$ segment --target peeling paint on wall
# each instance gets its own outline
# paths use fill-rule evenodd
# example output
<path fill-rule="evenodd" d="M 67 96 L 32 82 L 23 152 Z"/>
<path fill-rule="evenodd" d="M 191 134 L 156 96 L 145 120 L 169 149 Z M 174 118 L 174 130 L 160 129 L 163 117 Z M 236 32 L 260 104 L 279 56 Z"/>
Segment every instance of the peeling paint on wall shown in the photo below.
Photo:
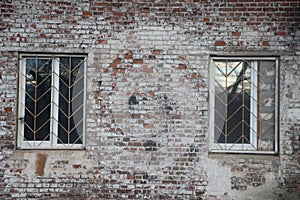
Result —
<path fill-rule="evenodd" d="M 300 3 L 295 1 L 266 1 L 262 0 L 224 1 L 177 0 L 171 1 L 76 1 L 60 0 L 56 1 L 14 0 L 1 1 L 0 41 L 0 199 L 155 199 L 299 199 L 300 130 L 299 111 L 300 106 L 299 69 L 299 11 Z M 208 104 L 210 61 L 210 55 L 276 56 L 280 57 L 280 106 L 279 155 L 208 154 L 208 123 L 210 119 Z M 75 54 L 87 54 L 86 143 L 84 150 L 26 150 L 16 149 L 17 134 L 18 64 L 19 52 L 27 52 Z"/>

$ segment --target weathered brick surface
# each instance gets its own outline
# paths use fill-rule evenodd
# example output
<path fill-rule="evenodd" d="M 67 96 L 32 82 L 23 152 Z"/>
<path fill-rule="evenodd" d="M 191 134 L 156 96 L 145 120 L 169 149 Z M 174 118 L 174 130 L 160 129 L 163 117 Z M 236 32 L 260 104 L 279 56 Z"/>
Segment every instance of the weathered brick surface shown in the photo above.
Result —
<path fill-rule="evenodd" d="M 228 1 L 186 0 L 129 1 L 51 0 L 3 0 L 0 4 L 0 150 L 0 199 L 20 199 L 24 198 L 43 199 L 216 199 L 298 199 L 300 194 L 299 172 L 300 154 L 299 148 L 300 116 L 300 87 L 299 83 L 300 59 L 299 2 L 295 1 L 232 0 Z M 208 87 L 209 59 L 211 54 L 228 55 L 280 55 L 280 155 L 213 155 L 208 153 Z M 20 52 L 67 53 L 88 53 L 87 88 L 86 151 L 16 150 L 17 90 L 18 56 Z"/>

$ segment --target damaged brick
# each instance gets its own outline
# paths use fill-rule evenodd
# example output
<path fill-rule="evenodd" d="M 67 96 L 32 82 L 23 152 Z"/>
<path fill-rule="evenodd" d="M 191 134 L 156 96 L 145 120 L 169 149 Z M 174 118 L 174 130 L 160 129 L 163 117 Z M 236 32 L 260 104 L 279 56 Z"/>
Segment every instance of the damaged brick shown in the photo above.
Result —
<path fill-rule="evenodd" d="M 152 140 L 147 140 L 147 141 L 143 143 L 144 148 L 145 146 L 145 151 L 157 151 L 158 150 L 156 142 Z"/>

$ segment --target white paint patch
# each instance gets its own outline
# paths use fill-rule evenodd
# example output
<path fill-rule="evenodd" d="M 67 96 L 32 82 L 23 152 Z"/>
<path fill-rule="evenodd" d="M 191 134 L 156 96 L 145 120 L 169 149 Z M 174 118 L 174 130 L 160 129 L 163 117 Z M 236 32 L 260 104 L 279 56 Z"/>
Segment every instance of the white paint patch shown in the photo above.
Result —
<path fill-rule="evenodd" d="M 292 109 L 288 109 L 287 112 L 287 117 L 291 119 L 298 119 L 296 120 L 300 119 L 300 108 L 290 108 Z"/>
<path fill-rule="evenodd" d="M 218 195 L 227 193 L 231 191 L 231 178 L 230 178 L 232 175 L 231 169 L 228 167 L 223 166 L 215 160 L 209 159 L 208 158 L 207 168 L 208 184 L 206 190 L 207 188 L 207 193 L 211 195 Z"/>

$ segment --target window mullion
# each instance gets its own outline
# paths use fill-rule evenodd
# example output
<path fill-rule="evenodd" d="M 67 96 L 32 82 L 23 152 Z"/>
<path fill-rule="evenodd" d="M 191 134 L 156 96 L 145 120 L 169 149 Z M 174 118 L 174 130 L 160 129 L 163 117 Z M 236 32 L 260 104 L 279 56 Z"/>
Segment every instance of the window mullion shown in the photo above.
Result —
<path fill-rule="evenodd" d="M 58 135 L 58 125 L 59 107 L 59 58 L 53 58 L 53 65 L 51 91 L 52 97 L 51 102 L 51 130 L 51 140 L 52 146 L 56 146 L 57 145 Z"/>
<path fill-rule="evenodd" d="M 21 146 L 25 146 L 25 140 L 24 142 L 25 135 L 24 137 L 25 115 L 25 102 L 26 84 L 26 59 L 21 58 L 20 69 L 19 77 L 20 75 L 19 90 L 19 94 L 20 98 L 19 102 L 19 106 L 18 110 L 19 112 L 18 116 L 19 116 L 18 122 L 18 126 L 20 131 L 18 142 L 19 142 L 18 145 Z"/>
<path fill-rule="evenodd" d="M 251 67 L 251 73 L 250 77 L 251 81 L 250 88 L 251 92 L 250 105 L 250 112 L 251 110 L 250 117 L 250 143 L 257 149 L 257 116 L 258 95 L 258 72 L 258 61 L 252 61 L 251 63 L 250 61 Z"/>
<path fill-rule="evenodd" d="M 210 148 L 214 148 L 213 147 L 217 140 L 217 138 L 215 138 L 215 133 L 214 135 L 215 129 L 215 94 L 215 73 L 216 67 L 215 62 L 211 60 L 211 65 L 213 66 L 209 68 L 209 73 L 211 73 L 211 75 L 209 78 L 209 82 L 211 87 L 208 89 L 210 89 L 209 94 L 209 107 L 211 108 L 209 114 L 211 120 L 209 120 L 209 128 L 210 138 L 209 142 L 210 144 Z"/>
<path fill-rule="evenodd" d="M 280 76 L 279 67 L 279 61 L 277 58 L 275 61 L 275 122 L 278 121 L 279 121 L 279 96 L 278 96 L 280 92 L 279 89 L 279 81 L 280 79 L 279 74 Z M 278 138 L 279 140 L 278 131 L 279 131 L 278 128 L 279 124 L 277 123 L 275 123 L 275 141 L 275 145 L 274 149 L 276 153 L 277 152 L 279 151 L 278 146 Z"/>

